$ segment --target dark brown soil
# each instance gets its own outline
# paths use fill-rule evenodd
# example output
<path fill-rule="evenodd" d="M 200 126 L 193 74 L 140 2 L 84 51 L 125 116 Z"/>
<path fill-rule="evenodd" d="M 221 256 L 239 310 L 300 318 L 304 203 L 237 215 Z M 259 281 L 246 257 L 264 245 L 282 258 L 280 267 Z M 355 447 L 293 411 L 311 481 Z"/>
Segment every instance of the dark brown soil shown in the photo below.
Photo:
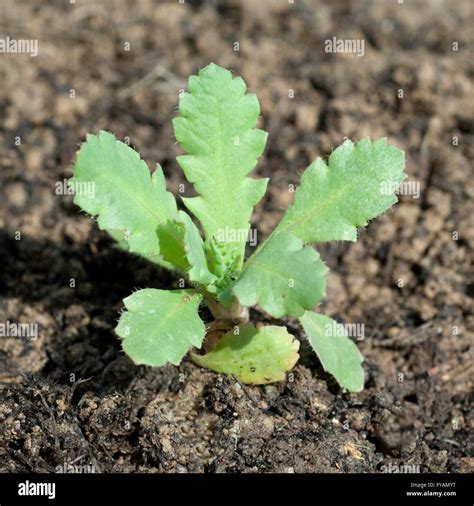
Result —
<path fill-rule="evenodd" d="M 0 54 L 0 150 L 2 201 L 0 212 L 0 321 L 39 323 L 39 339 L 1 338 L 0 343 L 0 472 L 51 471 L 68 464 L 91 465 L 101 472 L 372 472 L 398 465 L 419 466 L 420 472 L 465 472 L 473 470 L 470 408 L 474 282 L 472 272 L 474 178 L 469 165 L 473 155 L 472 90 L 472 5 L 471 1 L 320 1 L 167 2 L 133 1 L 99 2 L 31 1 L 2 1 L 1 33 L 12 38 L 39 38 L 39 56 Z M 288 188 L 317 154 L 325 156 L 347 136 L 353 139 L 384 136 L 406 151 L 409 180 L 421 183 L 420 199 L 405 194 L 397 206 L 363 231 L 357 244 L 332 244 L 320 249 L 329 267 L 328 296 L 320 309 L 341 321 L 365 324 L 365 338 L 359 345 L 365 357 L 366 389 L 358 395 L 343 394 L 302 342 L 302 359 L 286 382 L 264 387 L 250 387 L 201 369 L 189 362 L 157 369 L 135 366 L 122 352 L 113 331 L 123 300 L 135 287 L 174 287 L 178 281 L 161 269 L 116 249 L 112 240 L 72 204 L 72 198 L 54 195 L 55 183 L 69 177 L 75 151 L 87 132 L 109 129 L 122 139 L 127 135 L 151 167 L 160 161 L 175 195 L 183 179 L 174 158 L 180 152 L 172 136 L 171 119 L 175 114 L 179 92 L 188 76 L 211 61 L 235 70 L 259 96 L 262 108 L 261 126 L 270 133 L 267 149 L 256 170 L 259 176 L 271 176 L 270 190 L 253 218 L 262 238 L 269 233 L 293 197 Z M 332 37 L 365 39 L 365 55 L 324 53 L 324 40 Z M 284 322 L 297 337 L 302 335 L 294 320 Z"/>

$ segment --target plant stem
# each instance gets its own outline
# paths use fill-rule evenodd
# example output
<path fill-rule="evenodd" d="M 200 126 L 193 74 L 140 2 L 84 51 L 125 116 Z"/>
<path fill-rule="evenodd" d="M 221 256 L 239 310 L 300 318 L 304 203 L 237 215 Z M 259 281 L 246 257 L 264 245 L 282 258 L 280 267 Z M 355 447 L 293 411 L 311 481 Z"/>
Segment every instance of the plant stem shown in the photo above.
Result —
<path fill-rule="evenodd" d="M 213 299 L 214 298 L 208 297 L 205 301 L 209 308 L 213 316 L 218 320 L 228 320 L 234 322 L 237 324 L 243 324 L 249 321 L 249 315 L 248 308 L 240 305 L 237 299 L 234 299 L 230 306 L 226 307 Z"/>

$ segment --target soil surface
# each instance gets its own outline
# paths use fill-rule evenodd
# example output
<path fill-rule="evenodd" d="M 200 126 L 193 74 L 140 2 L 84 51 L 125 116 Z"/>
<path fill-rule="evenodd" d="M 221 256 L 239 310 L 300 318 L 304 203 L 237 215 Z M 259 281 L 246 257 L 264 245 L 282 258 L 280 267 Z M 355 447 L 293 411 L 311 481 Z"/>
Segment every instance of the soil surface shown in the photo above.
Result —
<path fill-rule="evenodd" d="M 422 472 L 464 472 L 473 471 L 471 406 L 473 302 L 472 251 L 474 246 L 472 158 L 473 154 L 472 37 L 472 1 L 331 1 L 153 2 L 33 1 L 4 0 L 0 22 L 2 37 L 39 40 L 38 55 L 0 53 L 0 159 L 1 169 L 0 248 L 0 321 L 39 324 L 38 339 L 0 338 L 0 472 L 54 472 L 69 466 L 103 472 L 385 472 L 409 465 Z M 180 184 L 185 183 L 185 195 L 193 194 L 174 160 L 179 153 L 170 124 L 188 76 L 212 61 L 235 71 L 259 97 L 262 110 L 261 127 L 270 132 L 267 148 L 254 174 L 270 178 L 269 191 L 252 218 L 261 240 L 270 232 L 293 197 L 289 189 L 315 156 L 327 156 L 344 138 L 385 137 L 406 151 L 408 180 L 420 184 L 420 195 L 401 195 L 399 204 L 361 232 L 358 243 L 333 243 L 319 249 L 330 270 L 327 297 L 318 309 L 342 322 L 365 324 L 365 338 L 357 343 L 365 357 L 366 389 L 356 396 L 343 393 L 310 352 L 296 320 L 283 321 L 302 342 L 301 360 L 284 382 L 254 388 L 194 366 L 187 358 L 180 367 L 151 368 L 134 365 L 123 353 L 113 331 L 124 297 L 137 287 L 176 288 L 178 280 L 160 268 L 117 249 L 107 234 L 73 204 L 71 196 L 55 195 L 55 185 L 70 176 L 74 154 L 87 133 L 105 129 L 129 140 L 151 167 L 161 162 L 171 190 L 178 196 Z M 364 39 L 364 55 L 324 52 L 326 38 Z M 254 310 L 254 321 L 268 321 L 266 316 Z"/>

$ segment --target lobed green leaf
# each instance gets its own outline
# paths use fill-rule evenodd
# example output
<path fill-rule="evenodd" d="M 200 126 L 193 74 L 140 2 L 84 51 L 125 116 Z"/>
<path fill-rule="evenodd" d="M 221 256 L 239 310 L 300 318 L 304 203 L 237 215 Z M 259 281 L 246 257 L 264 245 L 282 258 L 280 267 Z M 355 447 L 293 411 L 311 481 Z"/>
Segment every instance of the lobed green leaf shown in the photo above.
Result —
<path fill-rule="evenodd" d="M 198 311 L 202 296 L 194 290 L 175 290 L 171 291 L 147 288 L 138 291 L 123 300 L 127 310 L 123 312 L 115 331 L 122 339 L 122 348 L 136 364 L 142 364 L 154 366 L 161 366 L 169 362 L 178 366 L 183 357 L 192 346 L 200 347 L 205 335 L 205 326 L 199 316 Z"/>
<path fill-rule="evenodd" d="M 236 251 L 240 266 L 243 260 L 246 238 L 249 228 L 249 220 L 254 206 L 262 197 L 266 189 L 268 179 L 247 179 L 247 175 L 255 166 L 258 158 L 263 152 L 267 136 L 266 132 L 255 128 L 256 122 L 260 113 L 259 103 L 255 95 L 246 94 L 246 85 L 240 77 L 233 79 L 230 71 L 211 63 L 199 72 L 199 76 L 191 76 L 188 85 L 188 92 L 181 95 L 179 106 L 180 116 L 173 120 L 175 136 L 188 155 L 179 156 L 177 159 L 187 178 L 194 186 L 199 196 L 183 199 L 186 206 L 201 222 L 207 241 L 221 234 L 235 235 L 228 242 L 228 248 Z"/>
<path fill-rule="evenodd" d="M 313 349 L 316 353 L 325 370 L 332 375 L 343 388 L 351 392 L 360 392 L 364 386 L 364 372 L 362 365 L 363 358 L 355 343 L 349 338 L 343 325 L 339 324 L 327 316 L 308 311 L 299 319 Z"/>
<path fill-rule="evenodd" d="M 92 216 L 97 216 L 99 228 L 108 230 L 112 233 L 122 232 L 131 252 L 147 255 L 159 255 L 159 242 L 156 232 L 157 225 L 175 217 L 177 213 L 176 203 L 173 195 L 166 191 L 164 174 L 158 165 L 152 177 L 146 164 L 133 149 L 118 140 L 110 133 L 102 131 L 97 135 L 88 135 L 87 140 L 80 148 L 74 168 L 74 175 L 69 184 L 74 188 L 78 188 L 81 183 L 93 183 L 94 192 L 85 192 L 75 195 L 74 202 Z"/>
<path fill-rule="evenodd" d="M 239 328 L 239 333 L 235 335 L 234 331 L 230 331 L 221 338 L 214 349 L 205 355 L 191 354 L 193 361 L 199 365 L 221 373 L 235 376 L 245 384 L 264 384 L 284 380 L 286 372 L 294 366 L 299 357 L 298 353 L 299 343 L 292 335 L 288 333 L 286 327 L 272 326 L 264 326 L 256 328 L 249 323 Z"/>
<path fill-rule="evenodd" d="M 303 173 L 300 186 L 296 192 L 294 201 L 277 227 L 275 232 L 283 231 L 293 233 L 307 244 L 318 243 L 333 240 L 344 240 L 357 241 L 357 228 L 367 225 L 368 221 L 386 210 L 398 200 L 394 194 L 398 186 L 406 177 L 404 170 L 405 164 L 403 151 L 387 143 L 385 138 L 376 140 L 365 139 L 354 144 L 348 139 L 329 156 L 329 166 L 319 157 Z"/>
<path fill-rule="evenodd" d="M 293 235 L 285 233 L 273 234 L 246 263 L 239 277 L 232 287 L 232 291 L 237 297 L 241 304 L 245 306 L 257 305 L 277 319 L 285 315 L 298 317 L 302 315 L 306 309 L 312 309 L 319 300 L 324 296 L 326 267 L 315 250 L 309 246 L 304 247 L 302 241 Z"/>

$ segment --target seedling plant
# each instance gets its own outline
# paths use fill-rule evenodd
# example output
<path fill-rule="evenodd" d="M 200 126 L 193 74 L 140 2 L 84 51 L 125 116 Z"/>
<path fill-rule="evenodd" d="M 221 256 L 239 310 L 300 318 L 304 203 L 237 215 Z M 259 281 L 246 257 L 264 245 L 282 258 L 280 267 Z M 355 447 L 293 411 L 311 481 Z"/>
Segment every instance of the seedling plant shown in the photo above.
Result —
<path fill-rule="evenodd" d="M 187 180 L 194 185 L 197 196 L 182 199 L 185 207 L 201 224 L 203 235 L 189 214 L 177 208 L 175 197 L 166 190 L 164 174 L 159 164 L 152 174 L 137 152 L 105 131 L 89 136 L 78 152 L 70 187 L 93 182 L 94 193 L 76 193 L 74 202 L 89 214 L 96 217 L 100 229 L 107 230 L 121 246 L 187 279 L 187 288 L 172 290 L 142 288 L 124 299 L 125 310 L 121 314 L 116 330 L 125 352 L 136 363 L 159 367 L 167 363 L 178 365 L 189 351 L 194 362 L 200 366 L 236 377 L 244 383 L 263 384 L 282 380 L 298 360 L 299 341 L 282 325 L 255 325 L 249 321 L 249 308 L 256 306 L 275 319 L 289 317 L 298 318 L 310 344 L 325 370 L 332 375 L 344 390 L 358 393 L 364 386 L 363 357 L 343 326 L 313 310 L 325 294 L 327 268 L 313 246 L 330 241 L 356 241 L 358 228 L 388 209 L 397 201 L 395 190 L 404 178 L 404 152 L 382 140 L 345 141 L 331 153 L 327 163 L 319 157 L 304 171 L 293 201 L 274 230 L 246 260 L 245 253 L 253 208 L 263 198 L 269 179 L 248 177 L 264 150 L 268 134 L 256 126 L 260 111 L 257 96 L 247 93 L 244 81 L 227 70 L 212 63 L 189 79 L 188 90 L 179 97 L 179 116 L 173 119 L 174 134 L 186 154 L 176 158 Z M 214 318 L 207 325 L 202 321 L 199 310 L 204 303 Z"/>

